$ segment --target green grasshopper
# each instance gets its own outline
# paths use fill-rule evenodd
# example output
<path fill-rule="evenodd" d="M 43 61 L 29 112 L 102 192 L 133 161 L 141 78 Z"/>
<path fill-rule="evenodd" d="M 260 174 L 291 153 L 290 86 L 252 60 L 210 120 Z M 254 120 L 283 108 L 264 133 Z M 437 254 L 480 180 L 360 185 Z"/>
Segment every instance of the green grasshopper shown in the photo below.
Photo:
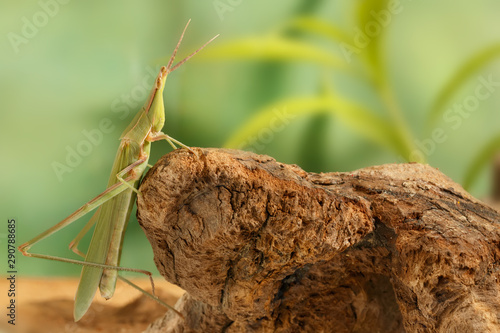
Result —
<path fill-rule="evenodd" d="M 149 276 L 154 294 L 154 286 L 151 273 L 143 270 L 119 267 L 123 239 L 127 225 L 138 191 L 139 182 L 148 165 L 151 142 L 165 139 L 176 150 L 174 142 L 183 147 L 192 150 L 180 142 L 162 132 L 165 120 L 165 113 L 163 99 L 163 92 L 167 75 L 176 69 L 201 50 L 218 36 L 214 37 L 194 52 L 172 67 L 177 52 L 190 21 L 188 21 L 175 48 L 167 66 L 162 67 L 157 77 L 150 96 L 143 107 L 122 134 L 120 138 L 121 142 L 116 155 L 106 190 L 85 204 L 63 220 L 18 248 L 21 253 L 26 256 L 61 261 L 83 265 L 80 280 L 75 299 L 74 320 L 78 321 L 84 316 L 91 304 L 98 286 L 102 297 L 108 299 L 113 297 L 119 270 L 139 272 Z M 85 259 L 83 261 L 27 252 L 31 246 L 77 220 L 99 206 L 93 216 L 70 244 L 68 248 Z M 86 255 L 79 251 L 77 247 L 79 242 L 95 223 L 96 226 Z M 153 295 L 149 295 L 167 307 L 171 308 Z M 121 277 L 121 279 L 130 284 L 130 282 Z"/>

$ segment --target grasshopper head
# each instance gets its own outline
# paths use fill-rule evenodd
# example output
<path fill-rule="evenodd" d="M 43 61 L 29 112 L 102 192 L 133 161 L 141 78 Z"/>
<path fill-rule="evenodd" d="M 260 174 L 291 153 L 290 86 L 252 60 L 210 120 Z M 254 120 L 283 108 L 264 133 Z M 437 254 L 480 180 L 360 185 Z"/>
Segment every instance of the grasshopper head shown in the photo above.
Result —
<path fill-rule="evenodd" d="M 201 47 L 180 61 L 174 66 L 173 63 L 185 32 L 189 24 L 190 20 L 189 20 L 185 27 L 177 44 L 171 56 L 167 66 L 162 67 L 156 81 L 150 101 L 149 116 L 154 132 L 158 132 L 162 130 L 165 120 L 165 112 L 163 102 L 163 92 L 167 75 L 179 67 L 202 49 L 208 44 L 215 39 L 218 35 L 212 38 Z"/>
<path fill-rule="evenodd" d="M 163 98 L 163 93 L 167 76 L 169 72 L 166 66 L 162 66 L 156 80 L 154 90 L 154 94 L 148 114 L 151 122 L 153 131 L 157 132 L 161 131 L 164 125 L 165 119 L 165 112 Z"/>

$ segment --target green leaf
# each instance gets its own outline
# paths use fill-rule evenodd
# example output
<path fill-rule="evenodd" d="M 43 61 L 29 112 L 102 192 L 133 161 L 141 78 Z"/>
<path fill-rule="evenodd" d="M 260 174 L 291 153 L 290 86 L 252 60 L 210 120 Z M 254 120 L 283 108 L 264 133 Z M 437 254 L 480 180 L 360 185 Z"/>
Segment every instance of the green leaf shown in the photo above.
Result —
<path fill-rule="evenodd" d="M 380 48 L 380 42 L 383 35 L 387 28 L 387 27 L 378 22 L 373 13 L 378 14 L 384 11 L 387 15 L 391 15 L 387 24 L 391 23 L 393 13 L 389 12 L 388 5 L 389 7 L 389 0 L 360 0 L 356 9 L 357 28 L 361 30 L 366 35 L 369 40 L 368 44 L 365 48 L 363 54 L 365 58 L 374 68 L 376 73 L 380 73 L 381 59 L 379 52 Z M 377 26 L 380 28 L 380 32 L 376 34 L 371 34 L 367 33 L 367 29 L 370 29 L 369 26 Z"/>
<path fill-rule="evenodd" d="M 242 126 L 236 130 L 232 136 L 227 140 L 224 146 L 228 148 L 241 148 L 250 146 L 256 140 L 258 140 L 260 134 L 264 129 L 283 128 L 281 125 L 288 125 L 289 122 L 294 120 L 297 116 L 309 114 L 322 113 L 329 107 L 329 103 L 327 99 L 318 97 L 301 97 L 282 100 L 276 103 L 266 106 L 258 112 Z M 279 120 L 279 124 L 274 124 Z"/>
<path fill-rule="evenodd" d="M 388 121 L 378 116 L 371 110 L 365 107 L 343 99 L 337 96 L 325 96 L 292 98 L 286 99 L 265 107 L 258 112 L 241 127 L 236 130 L 233 135 L 229 138 L 224 146 L 228 148 L 236 148 L 240 149 L 252 145 L 259 137 L 259 133 L 265 129 L 269 129 L 273 130 L 273 124 L 277 121 L 274 119 L 286 119 L 288 122 L 301 115 L 310 115 L 327 112 L 333 114 L 361 135 L 376 142 L 381 145 L 403 156 L 408 156 L 408 148 L 402 145 L 397 133 Z"/>
<path fill-rule="evenodd" d="M 390 121 L 377 115 L 373 110 L 335 95 L 331 95 L 330 104 L 332 112 L 353 129 L 363 136 L 372 140 L 382 146 L 391 150 L 407 159 L 410 154 L 411 149 L 405 145 L 405 142 L 397 129 Z"/>
<path fill-rule="evenodd" d="M 382 85 L 375 86 L 379 91 L 389 111 L 390 119 L 386 119 L 376 115 L 375 111 L 358 104 L 341 98 L 325 74 L 322 81 L 324 93 L 332 99 L 333 107 L 336 110 L 339 117 L 356 129 L 363 135 L 384 146 L 409 161 L 411 153 L 414 149 L 410 133 L 400 113 L 400 109 L 394 100 L 392 94 L 392 90 L 386 85 L 386 81 L 382 81 Z"/>
<path fill-rule="evenodd" d="M 397 15 L 397 13 L 392 13 L 389 8 L 391 0 L 358 0 L 358 4 L 356 8 L 356 19 L 360 29 L 364 31 L 369 23 L 374 23 L 378 24 L 381 28 L 381 33 L 385 27 L 383 25 L 388 25 L 391 21 L 393 15 Z M 388 22 L 380 22 L 380 17 L 385 16 L 383 15 L 387 15 Z M 371 38 L 377 38 L 380 36 L 374 36 Z"/>
<path fill-rule="evenodd" d="M 345 62 L 341 60 L 335 55 L 308 43 L 301 41 L 272 35 L 264 37 L 249 37 L 233 41 L 212 46 L 199 55 L 198 59 L 220 60 L 223 59 L 251 59 L 272 60 L 285 61 L 283 60 L 302 61 L 306 61 L 323 64 L 329 67 L 340 68 L 345 68 Z"/>
<path fill-rule="evenodd" d="M 328 39 L 334 42 L 352 43 L 352 38 L 344 31 L 340 28 L 334 25 L 327 21 L 321 20 L 315 17 L 306 16 L 295 18 L 295 19 L 288 23 L 287 28 L 294 28 L 299 29 L 302 31 L 311 33 L 326 37 Z"/>
<path fill-rule="evenodd" d="M 402 5 L 388 0 L 359 0 L 356 9 L 356 20 L 357 18 L 356 34 L 364 34 L 365 43 L 362 45 L 354 45 L 361 51 L 360 58 L 364 60 L 367 72 L 367 77 L 370 81 L 381 98 L 391 119 L 392 126 L 396 141 L 394 143 L 399 153 L 404 152 L 403 157 L 408 160 L 412 157 L 411 153 L 414 149 L 413 137 L 411 129 L 408 125 L 402 110 L 398 102 L 393 86 L 389 78 L 386 66 L 387 61 L 386 50 L 381 43 L 384 36 L 395 16 L 399 14 L 403 9 Z"/>
<path fill-rule="evenodd" d="M 483 146 L 480 150 L 478 154 L 473 160 L 466 173 L 464 178 L 463 185 L 466 190 L 469 190 L 478 177 L 481 171 L 487 164 L 491 162 L 494 157 L 500 150 L 500 135 L 494 137 Z"/>
<path fill-rule="evenodd" d="M 464 63 L 444 86 L 437 96 L 432 105 L 427 121 L 427 126 L 430 130 L 437 120 L 445 112 L 445 106 L 449 103 L 451 98 L 467 80 L 468 80 L 480 69 L 495 59 L 500 55 L 500 44 L 495 44 L 488 47 L 475 54 Z"/>

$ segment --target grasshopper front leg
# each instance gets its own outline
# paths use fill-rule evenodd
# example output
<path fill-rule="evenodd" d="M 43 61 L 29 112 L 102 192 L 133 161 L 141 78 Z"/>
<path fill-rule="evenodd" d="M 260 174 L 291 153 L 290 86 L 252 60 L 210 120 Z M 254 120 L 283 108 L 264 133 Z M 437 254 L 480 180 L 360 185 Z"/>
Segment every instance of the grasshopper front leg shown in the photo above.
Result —
<path fill-rule="evenodd" d="M 181 146 L 182 147 L 189 150 L 191 152 L 196 155 L 196 153 L 188 146 L 179 141 L 172 137 L 162 132 L 159 132 L 155 133 L 150 133 L 148 137 L 147 138 L 148 141 L 153 142 L 161 140 L 166 140 L 171 146 L 174 150 L 178 148 L 175 146 L 174 142 Z"/>

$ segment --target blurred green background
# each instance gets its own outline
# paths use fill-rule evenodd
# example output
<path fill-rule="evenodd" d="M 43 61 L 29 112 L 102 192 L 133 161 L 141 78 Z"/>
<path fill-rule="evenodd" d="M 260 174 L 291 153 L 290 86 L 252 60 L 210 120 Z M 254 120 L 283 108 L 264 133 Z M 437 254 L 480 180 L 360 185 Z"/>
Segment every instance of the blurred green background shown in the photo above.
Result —
<path fill-rule="evenodd" d="M 281 162 L 298 164 L 306 170 L 316 172 L 347 171 L 378 164 L 419 160 L 438 168 L 481 199 L 489 194 L 491 179 L 491 159 L 500 146 L 500 91 L 500 68 L 497 60 L 500 53 L 500 2 L 492 0 L 464 1 L 361 1 L 279 0 L 271 2 L 258 0 L 172 1 L 94 1 L 42 0 L 38 2 L 14 2 L 2 0 L 0 61 L 1 139 L 1 210 L 5 225 L 0 231 L 1 247 L 5 247 L 7 218 L 17 219 L 17 246 L 53 225 L 105 189 L 120 134 L 146 99 L 158 67 L 165 64 L 186 22 L 191 19 L 178 59 L 194 50 L 218 33 L 218 39 L 168 78 L 165 92 L 166 114 L 165 132 L 190 146 L 240 148 L 271 155 Z M 138 225 L 134 210 L 125 241 L 121 265 L 155 271 L 150 247 Z M 17 270 L 24 275 L 77 275 L 81 269 L 74 265 L 21 257 L 18 253 Z M 74 257 L 66 246 L 84 224 L 83 219 L 33 248 L 35 252 Z M 161 142 L 153 144 L 152 163 L 170 150 L 168 144 Z M 73 156 L 68 165 L 67 158 L 75 150 L 80 158 Z M 109 123 L 106 130 L 100 128 L 102 121 Z"/>

